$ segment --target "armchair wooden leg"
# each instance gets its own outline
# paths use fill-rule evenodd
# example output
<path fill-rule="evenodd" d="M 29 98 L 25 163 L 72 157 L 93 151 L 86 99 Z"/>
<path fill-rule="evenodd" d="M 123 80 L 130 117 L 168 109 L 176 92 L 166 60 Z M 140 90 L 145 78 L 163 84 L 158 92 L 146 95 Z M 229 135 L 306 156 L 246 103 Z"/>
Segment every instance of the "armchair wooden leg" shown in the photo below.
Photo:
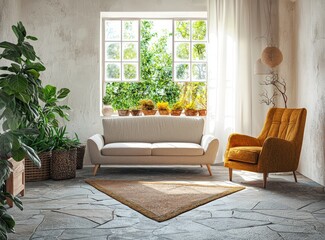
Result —
<path fill-rule="evenodd" d="M 266 188 L 267 181 L 268 173 L 263 173 L 263 188 Z"/>
<path fill-rule="evenodd" d="M 93 169 L 93 175 L 96 176 L 97 172 L 97 171 L 100 166 L 99 164 L 96 164 Z"/>
<path fill-rule="evenodd" d="M 230 168 L 229 169 L 229 181 L 232 181 L 232 170 L 234 169 Z"/>
<path fill-rule="evenodd" d="M 296 183 L 297 181 L 297 179 L 295 171 L 293 171 L 293 175 L 295 180 Z"/>
<path fill-rule="evenodd" d="M 210 164 L 205 165 L 207 166 L 208 171 L 211 177 L 212 175 Z"/>

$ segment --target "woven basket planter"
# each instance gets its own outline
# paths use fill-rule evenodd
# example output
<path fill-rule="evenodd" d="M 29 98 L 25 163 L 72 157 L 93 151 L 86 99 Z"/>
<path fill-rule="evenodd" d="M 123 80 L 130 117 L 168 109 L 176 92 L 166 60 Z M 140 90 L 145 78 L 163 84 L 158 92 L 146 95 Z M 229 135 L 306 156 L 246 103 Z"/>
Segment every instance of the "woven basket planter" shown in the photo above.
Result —
<path fill-rule="evenodd" d="M 83 161 L 85 150 L 85 145 L 80 145 L 82 146 L 77 147 L 77 154 L 76 169 L 82 169 L 83 167 Z"/>
<path fill-rule="evenodd" d="M 76 169 L 77 149 L 75 148 L 68 150 L 56 150 L 52 152 L 51 174 L 51 178 L 54 180 L 61 180 L 75 178 L 76 176 Z"/>
<path fill-rule="evenodd" d="M 30 159 L 26 158 L 25 159 L 25 176 L 26 182 L 39 181 L 50 179 L 50 166 L 51 164 L 52 152 L 50 151 L 46 152 L 43 152 L 38 154 L 39 157 L 41 161 L 41 168 L 36 167 Z"/>

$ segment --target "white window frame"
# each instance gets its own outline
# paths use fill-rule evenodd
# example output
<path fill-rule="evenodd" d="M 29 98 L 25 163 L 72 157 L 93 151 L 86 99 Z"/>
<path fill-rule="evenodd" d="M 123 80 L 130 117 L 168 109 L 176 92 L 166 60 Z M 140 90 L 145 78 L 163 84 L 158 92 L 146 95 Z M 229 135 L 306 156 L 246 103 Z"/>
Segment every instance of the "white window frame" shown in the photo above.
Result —
<path fill-rule="evenodd" d="M 174 18 L 173 21 L 173 30 L 172 34 L 173 38 L 173 80 L 177 82 L 207 82 L 208 76 L 208 66 L 207 62 L 208 56 L 208 31 L 207 18 Z M 174 36 L 175 32 L 175 25 L 177 21 L 189 21 L 190 23 L 190 36 L 189 40 L 176 40 Z M 206 22 L 206 30 L 207 32 L 205 40 L 192 40 L 192 22 L 195 21 L 199 21 L 202 20 Z M 175 55 L 176 43 L 189 43 L 189 60 L 176 60 Z M 205 44 L 206 50 L 206 60 L 193 60 L 193 44 L 197 44 L 195 43 L 201 43 Z M 206 64 L 206 79 L 202 80 L 193 79 L 192 65 L 194 64 Z M 177 80 L 176 77 L 176 64 L 188 64 L 189 66 L 189 80 Z"/>
<path fill-rule="evenodd" d="M 135 82 L 140 80 L 140 23 L 141 19 L 133 18 L 102 18 L 102 52 L 101 50 L 102 58 L 102 78 L 104 82 L 104 83 L 111 82 Z M 120 21 L 121 26 L 120 31 L 121 36 L 120 40 L 106 40 L 105 35 L 105 21 Z M 123 40 L 123 36 L 122 32 L 123 26 L 123 21 L 137 21 L 138 23 L 138 38 L 135 40 Z M 106 53 L 106 49 L 105 45 L 109 42 L 114 43 L 120 43 L 120 60 L 112 60 L 106 61 L 105 57 Z M 137 59 L 132 61 L 128 60 L 123 60 L 123 43 L 128 43 L 126 42 L 131 42 L 136 43 L 137 47 Z M 120 78 L 115 80 L 113 79 L 106 80 L 106 75 L 105 77 L 106 69 L 106 64 L 109 63 L 119 63 L 120 67 Z M 125 66 L 123 65 L 128 63 L 133 64 L 137 63 L 137 74 L 135 79 L 130 80 L 126 80 L 124 77 L 123 71 L 124 67 Z"/>
<path fill-rule="evenodd" d="M 139 41 L 138 44 L 138 81 L 141 77 L 140 60 L 141 62 L 140 55 L 140 20 L 143 19 L 169 19 L 173 20 L 173 24 L 172 29 L 173 33 L 172 38 L 173 43 L 172 50 L 173 61 L 172 74 L 174 81 L 174 20 L 178 20 L 182 19 L 187 20 L 197 20 L 201 19 L 203 20 L 207 20 L 207 11 L 187 12 L 175 12 L 169 11 L 167 12 L 101 12 L 100 15 L 100 43 L 99 41 L 100 49 L 99 59 L 100 65 L 100 75 L 99 73 L 100 90 L 101 94 L 99 94 L 100 100 L 100 110 L 102 107 L 102 99 L 105 94 L 107 81 L 105 81 L 105 28 L 104 19 L 118 19 L 122 20 L 126 19 L 139 19 L 139 23 L 138 25 L 139 29 L 138 36 Z M 122 76 L 122 68 L 121 70 L 121 78 Z M 208 50 L 207 52 L 207 58 L 208 56 Z M 122 54 L 121 57 L 122 60 Z"/>

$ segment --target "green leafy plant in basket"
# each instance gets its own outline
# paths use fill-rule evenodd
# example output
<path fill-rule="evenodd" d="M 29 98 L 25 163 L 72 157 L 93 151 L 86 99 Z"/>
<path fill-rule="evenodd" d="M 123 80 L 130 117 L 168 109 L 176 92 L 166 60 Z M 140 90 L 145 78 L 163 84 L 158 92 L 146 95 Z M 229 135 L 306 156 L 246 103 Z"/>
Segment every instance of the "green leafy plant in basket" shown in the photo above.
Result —
<path fill-rule="evenodd" d="M 77 136 L 71 139 L 67 135 L 66 126 L 63 127 L 55 128 L 53 139 L 54 145 L 52 156 L 51 171 L 51 178 L 55 180 L 60 180 L 72 178 L 76 177 L 76 151 L 77 151 L 76 147 L 81 144 Z"/>
<path fill-rule="evenodd" d="M 2 123 L 2 131 L 0 134 L 0 225 L 0 239 L 7 239 L 7 233 L 14 232 L 15 222 L 12 216 L 7 213 L 7 209 L 8 199 L 12 200 L 15 205 L 22 210 L 22 202 L 16 197 L 5 191 L 4 185 L 10 174 L 11 166 L 9 159 L 19 162 L 27 155 L 35 165 L 40 166 L 40 161 L 35 151 L 24 142 L 23 136 L 29 135 L 34 135 L 38 133 L 37 129 L 33 129 L 33 124 L 34 120 L 39 118 L 39 114 L 38 110 L 39 106 L 39 92 L 41 87 L 40 74 L 45 68 L 37 56 L 33 47 L 27 40 L 35 41 L 38 38 L 27 35 L 26 30 L 21 22 L 16 25 L 11 27 L 17 39 L 17 43 L 13 43 L 5 41 L 0 42 L 0 48 L 4 50 L 0 54 L 0 59 L 6 59 L 7 66 L 0 66 L 0 110 L 1 114 L 0 119 Z"/>

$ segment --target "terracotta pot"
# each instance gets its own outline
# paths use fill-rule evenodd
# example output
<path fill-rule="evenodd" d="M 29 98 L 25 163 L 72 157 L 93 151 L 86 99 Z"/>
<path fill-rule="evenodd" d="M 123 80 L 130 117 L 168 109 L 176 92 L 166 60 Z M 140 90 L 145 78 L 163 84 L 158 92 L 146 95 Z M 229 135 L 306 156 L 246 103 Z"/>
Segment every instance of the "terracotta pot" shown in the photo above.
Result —
<path fill-rule="evenodd" d="M 185 115 L 188 116 L 196 116 L 198 112 L 197 110 L 190 109 L 186 109 L 188 110 L 185 110 Z"/>
<path fill-rule="evenodd" d="M 167 109 L 163 110 L 159 110 L 159 114 L 162 115 L 169 115 L 169 110 L 165 110 Z"/>
<path fill-rule="evenodd" d="M 206 116 L 207 114 L 207 110 L 205 109 L 200 109 L 202 110 L 198 110 L 199 116 Z"/>
<path fill-rule="evenodd" d="M 142 110 L 143 114 L 146 115 L 155 115 L 157 111 L 158 110 Z"/>
<path fill-rule="evenodd" d="M 182 110 L 172 110 L 171 113 L 172 116 L 180 116 L 182 112 Z"/>
<path fill-rule="evenodd" d="M 130 111 L 128 110 L 118 110 L 118 115 L 121 116 L 129 116 Z"/>
<path fill-rule="evenodd" d="M 141 110 L 135 109 L 131 110 L 130 111 L 132 116 L 140 116 L 141 114 Z"/>

